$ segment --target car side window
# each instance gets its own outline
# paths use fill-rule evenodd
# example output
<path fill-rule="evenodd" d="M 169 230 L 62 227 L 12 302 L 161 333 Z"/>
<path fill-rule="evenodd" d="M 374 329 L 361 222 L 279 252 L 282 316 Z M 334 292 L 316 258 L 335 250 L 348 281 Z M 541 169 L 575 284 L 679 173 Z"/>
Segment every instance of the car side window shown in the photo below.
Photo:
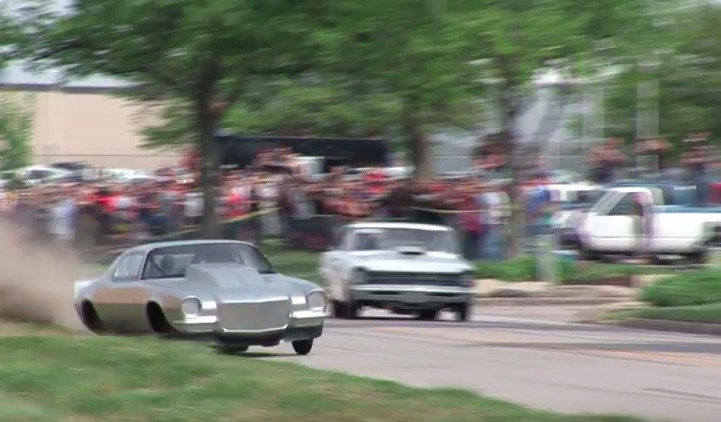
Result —
<path fill-rule="evenodd" d="M 609 212 L 608 215 L 616 216 L 625 215 L 631 215 L 635 204 L 635 200 L 633 195 L 627 193 L 622 196 Z"/>
<path fill-rule="evenodd" d="M 133 253 L 121 258 L 117 265 L 112 277 L 114 281 L 128 281 L 137 279 L 139 275 L 144 255 L 141 253 Z"/>

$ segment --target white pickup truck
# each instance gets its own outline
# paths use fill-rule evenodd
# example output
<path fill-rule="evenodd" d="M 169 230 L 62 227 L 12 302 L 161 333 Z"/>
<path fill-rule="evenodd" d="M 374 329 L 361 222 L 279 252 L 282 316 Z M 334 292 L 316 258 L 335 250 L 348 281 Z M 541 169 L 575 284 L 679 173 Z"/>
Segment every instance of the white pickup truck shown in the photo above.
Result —
<path fill-rule="evenodd" d="M 595 203 L 578 224 L 581 254 L 590 259 L 602 255 L 626 255 L 632 253 L 636 246 L 632 213 L 637 193 L 643 195 L 652 203 L 652 235 L 650 241 L 650 253 L 657 257 L 671 255 L 681 256 L 693 263 L 705 263 L 709 246 L 721 238 L 721 207 L 700 207 L 694 205 L 694 188 L 662 183 L 655 184 L 619 186 L 613 187 Z"/>

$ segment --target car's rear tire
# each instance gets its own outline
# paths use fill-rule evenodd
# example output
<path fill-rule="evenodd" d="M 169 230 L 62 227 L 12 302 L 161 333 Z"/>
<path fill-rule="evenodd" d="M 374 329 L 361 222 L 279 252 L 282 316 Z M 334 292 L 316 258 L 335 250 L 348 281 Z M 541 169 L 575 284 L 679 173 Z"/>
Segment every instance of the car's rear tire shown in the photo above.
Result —
<path fill-rule="evenodd" d="M 434 309 L 424 309 L 419 312 L 418 317 L 419 320 L 430 321 L 432 321 L 436 319 L 438 315 L 438 310 Z"/>
<path fill-rule="evenodd" d="M 472 317 L 473 307 L 472 303 L 465 303 L 456 306 L 454 310 L 456 314 L 456 320 L 460 322 L 464 322 L 469 321 Z"/>
<path fill-rule="evenodd" d="M 298 340 L 292 342 L 292 346 L 297 355 L 305 355 L 309 354 L 312 349 L 314 343 L 313 339 L 307 339 L 305 340 Z"/>
<path fill-rule="evenodd" d="M 105 327 L 103 323 L 100 319 L 92 303 L 88 301 L 84 301 L 81 305 L 80 310 L 81 318 L 83 323 L 89 330 L 95 334 L 101 335 L 106 331 Z"/>

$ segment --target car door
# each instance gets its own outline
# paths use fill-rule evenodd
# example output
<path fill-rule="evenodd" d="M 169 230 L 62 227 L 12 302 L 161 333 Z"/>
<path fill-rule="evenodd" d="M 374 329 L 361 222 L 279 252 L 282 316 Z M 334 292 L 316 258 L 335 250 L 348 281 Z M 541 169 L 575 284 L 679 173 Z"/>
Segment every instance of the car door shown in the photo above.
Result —
<path fill-rule="evenodd" d="M 629 252 L 634 249 L 636 241 L 634 222 L 635 218 L 633 214 L 636 203 L 635 192 L 623 192 L 618 198 L 617 202 L 612 206 L 601 220 L 602 224 L 599 228 L 599 232 L 600 250 L 612 252 Z"/>
<path fill-rule="evenodd" d="M 117 332 L 132 333 L 143 332 L 147 330 L 147 320 L 145 312 L 148 296 L 146 288 L 139 281 L 140 274 L 145 254 L 140 252 L 135 252 L 126 255 L 119 259 L 110 276 L 110 280 L 95 292 L 93 299 L 101 319 L 109 329 Z"/>

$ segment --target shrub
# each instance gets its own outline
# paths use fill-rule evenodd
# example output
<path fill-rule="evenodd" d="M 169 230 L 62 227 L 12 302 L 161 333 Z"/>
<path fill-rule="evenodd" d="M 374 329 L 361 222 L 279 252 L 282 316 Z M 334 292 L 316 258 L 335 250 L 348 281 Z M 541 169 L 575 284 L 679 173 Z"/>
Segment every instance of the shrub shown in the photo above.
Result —
<path fill-rule="evenodd" d="M 673 276 L 645 286 L 640 292 L 639 299 L 653 306 L 662 307 L 671 307 L 701 305 L 715 303 L 721 303 L 721 277 L 718 272 L 710 269 L 703 269 Z"/>
<path fill-rule="evenodd" d="M 539 277 L 537 262 L 534 257 L 527 255 L 504 261 L 479 261 L 475 262 L 477 278 L 486 279 L 494 279 L 511 282 L 538 281 Z M 558 258 L 557 274 L 558 281 L 562 283 L 567 280 L 585 280 L 600 279 L 612 276 L 641 274 L 649 272 L 648 268 L 629 265 L 614 264 L 580 263 Z"/>

